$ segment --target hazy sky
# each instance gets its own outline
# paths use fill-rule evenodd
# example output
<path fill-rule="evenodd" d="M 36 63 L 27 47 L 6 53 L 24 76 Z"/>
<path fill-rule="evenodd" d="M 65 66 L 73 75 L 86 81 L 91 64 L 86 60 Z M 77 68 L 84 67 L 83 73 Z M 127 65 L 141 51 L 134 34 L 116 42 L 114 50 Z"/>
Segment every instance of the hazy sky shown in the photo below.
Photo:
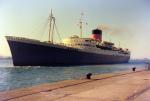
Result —
<path fill-rule="evenodd" d="M 132 58 L 150 58 L 150 46 L 149 42 L 150 38 L 150 0 L 0 0 L 0 55 L 7 56 L 11 55 L 8 45 L 4 36 L 9 35 L 16 36 L 20 36 L 35 39 L 44 40 L 48 39 L 47 36 L 48 17 L 50 13 L 51 7 L 53 10 L 53 12 L 56 18 L 57 27 L 58 27 L 60 34 L 62 38 L 66 38 L 74 34 L 79 35 L 79 28 L 78 24 L 81 12 L 85 13 L 84 14 L 84 22 L 89 23 L 84 25 L 84 32 L 83 37 L 91 37 L 91 30 L 94 28 L 101 27 L 103 30 L 103 40 L 112 41 L 118 46 L 120 41 L 120 46 L 125 48 L 129 48 L 131 50 Z M 54 39 L 58 40 L 57 34 Z"/>

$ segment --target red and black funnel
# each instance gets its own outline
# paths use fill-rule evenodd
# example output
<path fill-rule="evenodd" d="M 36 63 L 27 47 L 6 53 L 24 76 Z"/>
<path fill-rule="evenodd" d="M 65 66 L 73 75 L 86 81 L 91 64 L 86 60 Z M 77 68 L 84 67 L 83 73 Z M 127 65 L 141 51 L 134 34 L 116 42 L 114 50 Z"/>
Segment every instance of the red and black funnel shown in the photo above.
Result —
<path fill-rule="evenodd" d="M 94 29 L 93 31 L 92 29 L 92 38 L 96 40 L 102 41 L 102 30 L 98 29 Z"/>

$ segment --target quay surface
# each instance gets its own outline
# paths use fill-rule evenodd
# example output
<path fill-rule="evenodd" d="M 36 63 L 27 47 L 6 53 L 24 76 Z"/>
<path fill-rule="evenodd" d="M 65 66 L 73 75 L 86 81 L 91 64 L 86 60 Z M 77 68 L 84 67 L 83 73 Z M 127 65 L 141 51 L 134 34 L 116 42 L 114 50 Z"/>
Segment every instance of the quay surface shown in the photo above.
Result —
<path fill-rule="evenodd" d="M 68 80 L 55 83 L 48 84 L 43 84 L 31 87 L 18 89 L 4 92 L 0 92 L 0 101 L 150 101 L 150 71 L 142 70 L 138 71 L 132 72 L 125 72 L 109 74 L 97 75 L 91 77 L 93 78 L 89 80 L 85 79 L 73 80 Z"/>

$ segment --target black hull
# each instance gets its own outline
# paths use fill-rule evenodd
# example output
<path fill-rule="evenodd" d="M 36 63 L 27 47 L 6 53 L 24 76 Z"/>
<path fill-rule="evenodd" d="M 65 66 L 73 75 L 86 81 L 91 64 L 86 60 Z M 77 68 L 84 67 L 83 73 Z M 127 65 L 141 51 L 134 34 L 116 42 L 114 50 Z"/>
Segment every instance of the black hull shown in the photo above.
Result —
<path fill-rule="evenodd" d="M 66 48 L 57 47 L 50 45 L 51 46 L 46 45 L 29 43 L 22 42 L 10 40 L 7 40 L 9 44 L 12 55 L 13 60 L 13 64 L 16 66 L 55 66 L 72 65 L 86 65 L 103 64 L 109 64 L 122 63 L 127 63 L 130 57 L 124 56 L 122 56 L 106 55 L 100 54 L 90 53 L 78 51 L 77 49 L 70 48 L 64 47 Z"/>

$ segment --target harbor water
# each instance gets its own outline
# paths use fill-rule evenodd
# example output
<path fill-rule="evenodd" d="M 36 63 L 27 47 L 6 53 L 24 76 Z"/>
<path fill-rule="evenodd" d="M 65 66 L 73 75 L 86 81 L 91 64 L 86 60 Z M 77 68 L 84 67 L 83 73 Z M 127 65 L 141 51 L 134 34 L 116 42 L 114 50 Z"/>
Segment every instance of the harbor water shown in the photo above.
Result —
<path fill-rule="evenodd" d="M 87 73 L 99 74 L 116 72 L 128 70 L 130 70 L 134 67 L 139 68 L 145 68 L 145 64 L 141 62 L 139 63 L 131 62 L 124 64 L 105 65 L 96 65 L 78 66 L 52 67 L 47 67 L 41 66 L 43 67 L 37 66 L 23 66 L 19 67 L 19 66 L 14 67 L 11 59 L 0 59 L 0 91 L 6 91 L 18 88 L 34 86 L 35 85 L 46 83 L 51 83 L 60 81 L 64 80 L 77 79 L 84 78 Z"/>

